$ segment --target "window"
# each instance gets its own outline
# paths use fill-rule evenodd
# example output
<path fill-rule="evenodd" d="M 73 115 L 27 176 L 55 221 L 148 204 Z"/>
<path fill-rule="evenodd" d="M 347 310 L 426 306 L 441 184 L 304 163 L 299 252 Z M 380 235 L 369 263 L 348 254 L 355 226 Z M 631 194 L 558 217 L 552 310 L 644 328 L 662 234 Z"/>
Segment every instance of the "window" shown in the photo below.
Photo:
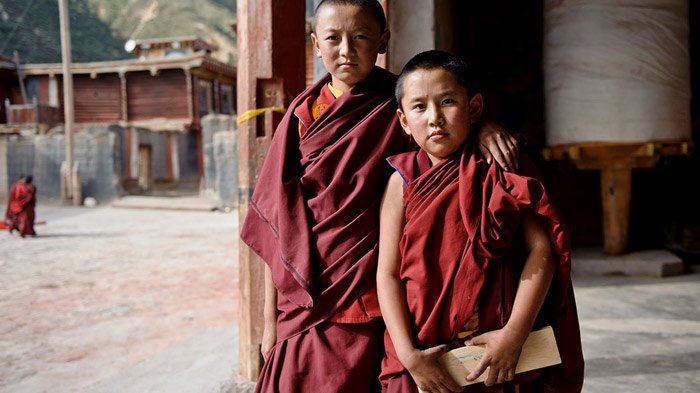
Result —
<path fill-rule="evenodd" d="M 205 80 L 199 80 L 199 115 L 202 116 L 214 112 L 214 105 L 212 91 L 212 85 L 211 81 Z"/>
<path fill-rule="evenodd" d="M 221 113 L 228 114 L 232 114 L 234 111 L 234 102 L 235 98 L 233 95 L 233 90 L 232 86 L 228 85 L 220 85 L 221 94 L 220 92 L 221 102 Z"/>

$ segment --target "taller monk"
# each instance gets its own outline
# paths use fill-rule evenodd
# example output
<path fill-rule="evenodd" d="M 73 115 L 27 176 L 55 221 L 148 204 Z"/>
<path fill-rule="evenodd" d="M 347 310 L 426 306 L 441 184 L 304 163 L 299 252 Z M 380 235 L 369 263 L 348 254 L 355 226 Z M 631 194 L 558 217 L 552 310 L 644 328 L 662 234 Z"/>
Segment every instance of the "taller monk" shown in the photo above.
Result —
<path fill-rule="evenodd" d="M 395 114 L 397 106 L 392 94 L 397 76 L 375 66 L 378 53 L 385 53 L 390 34 L 382 8 L 376 0 L 323 0 L 315 10 L 313 44 L 329 73 L 294 99 L 276 131 L 259 177 L 241 233 L 241 239 L 266 262 L 266 274 L 263 340 L 261 350 L 265 361 L 255 392 L 371 392 L 380 390 L 378 379 L 383 351 L 383 324 L 377 300 L 375 278 L 377 263 L 379 202 L 389 174 L 383 158 L 415 148 L 404 135 Z M 494 158 L 506 168 L 513 168 L 517 152 L 515 139 L 494 124 L 480 127 L 477 138 L 485 156 Z"/>

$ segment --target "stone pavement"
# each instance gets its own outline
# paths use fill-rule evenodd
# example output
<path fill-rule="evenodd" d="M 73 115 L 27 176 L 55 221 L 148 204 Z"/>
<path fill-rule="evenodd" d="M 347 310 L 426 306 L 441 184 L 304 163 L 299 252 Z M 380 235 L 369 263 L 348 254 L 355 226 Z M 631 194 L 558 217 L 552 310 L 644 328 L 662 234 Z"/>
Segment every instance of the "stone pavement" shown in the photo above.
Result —
<path fill-rule="evenodd" d="M 583 392 L 592 393 L 644 392 L 649 393 L 695 393 L 700 391 L 700 270 L 696 265 L 688 275 L 664 278 L 597 277 L 593 278 L 575 277 L 575 290 L 582 332 L 584 355 L 586 362 L 586 378 Z"/>
<path fill-rule="evenodd" d="M 162 392 L 225 393 L 245 390 L 237 379 L 237 213 L 118 209 L 113 207 L 79 208 L 40 205 L 37 219 L 48 221 L 47 225 L 37 227 L 39 238 L 22 240 L 0 232 L 0 393 L 81 392 Z M 690 274 L 669 278 L 575 277 L 575 285 L 587 367 L 584 393 L 645 392 L 697 392 L 700 385 L 700 270 L 697 265 Z"/>

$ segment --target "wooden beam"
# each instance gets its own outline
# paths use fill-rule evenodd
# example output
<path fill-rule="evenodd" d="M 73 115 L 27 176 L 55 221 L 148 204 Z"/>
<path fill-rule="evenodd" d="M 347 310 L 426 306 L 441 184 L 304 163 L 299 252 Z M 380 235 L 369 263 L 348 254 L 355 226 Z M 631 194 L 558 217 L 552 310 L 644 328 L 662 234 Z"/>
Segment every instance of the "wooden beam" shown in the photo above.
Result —
<path fill-rule="evenodd" d="M 13 59 L 16 67 L 16 71 L 20 88 L 22 99 L 22 103 L 25 104 L 27 103 L 28 99 L 26 91 L 22 69 L 19 56 L 18 51 L 15 50 L 13 54 Z"/>
<path fill-rule="evenodd" d="M 305 5 L 303 0 L 239 0 L 237 4 L 238 40 L 237 108 L 239 116 L 249 110 L 274 105 L 287 106 L 292 98 L 304 89 L 304 71 L 305 37 L 304 33 Z M 249 380 L 256 380 L 262 363 L 260 352 L 263 322 L 262 318 L 264 291 L 263 262 L 242 242 L 239 248 L 239 274 L 241 307 L 239 345 L 239 368 L 242 376 Z M 281 118 L 279 114 L 268 112 L 240 124 L 238 130 L 239 187 L 239 224 L 244 222 L 253 188 L 274 130 Z"/>

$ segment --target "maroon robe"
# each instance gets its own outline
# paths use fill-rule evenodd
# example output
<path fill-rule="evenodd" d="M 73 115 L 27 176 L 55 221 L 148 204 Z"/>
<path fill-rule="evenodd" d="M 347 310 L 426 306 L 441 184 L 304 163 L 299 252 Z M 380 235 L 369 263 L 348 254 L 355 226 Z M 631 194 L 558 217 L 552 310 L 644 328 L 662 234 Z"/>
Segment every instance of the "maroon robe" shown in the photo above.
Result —
<path fill-rule="evenodd" d="M 269 265 L 278 294 L 277 343 L 263 369 L 257 386 L 258 391 L 343 392 L 369 391 L 376 388 L 382 342 L 382 326 L 375 292 L 376 268 L 378 245 L 378 205 L 390 171 L 384 163 L 384 157 L 407 150 L 410 145 L 398 123 L 393 93 L 395 75 L 376 67 L 367 78 L 331 102 L 314 122 L 307 124 L 301 138 L 295 111 L 309 102 L 309 97 L 318 97 L 323 86 L 330 81 L 330 74 L 301 94 L 292 102 L 274 136 L 251 200 L 249 211 L 241 231 L 241 238 Z M 352 307 L 356 302 L 365 313 L 342 321 L 355 323 L 333 323 L 333 317 Z"/>
<path fill-rule="evenodd" d="M 32 184 L 27 184 L 23 181 L 17 181 L 11 187 L 8 200 L 8 204 L 5 215 L 9 232 L 17 230 L 22 237 L 29 235 L 35 235 L 34 226 L 34 222 L 35 214 L 34 210 L 36 201 L 36 187 Z"/>
<path fill-rule="evenodd" d="M 534 177 L 502 171 L 495 163 L 490 165 L 472 153 L 469 144 L 463 149 L 432 167 L 426 152 L 411 152 L 388 158 L 389 163 L 401 174 L 405 184 L 404 200 L 406 221 L 400 247 L 402 257 L 400 275 L 405 288 L 410 320 L 417 347 L 424 349 L 446 343 L 454 347 L 459 346 L 456 336 L 473 313 L 478 302 L 479 334 L 502 328 L 509 319 L 525 257 L 520 227 L 527 214 L 533 213 L 540 217 L 553 244 L 557 265 L 550 289 L 534 327 L 553 325 L 563 364 L 545 369 L 517 375 L 513 383 L 488 388 L 483 384 L 470 385 L 464 392 L 500 392 L 519 382 L 522 392 L 581 392 L 583 378 L 583 361 L 578 321 L 570 276 L 570 243 L 568 231 L 550 202 L 541 182 Z M 385 392 L 417 392 L 416 385 L 398 359 L 390 337 L 385 333 L 386 355 L 383 361 L 381 379 Z M 532 163 L 523 162 L 523 173 L 533 173 Z"/>

